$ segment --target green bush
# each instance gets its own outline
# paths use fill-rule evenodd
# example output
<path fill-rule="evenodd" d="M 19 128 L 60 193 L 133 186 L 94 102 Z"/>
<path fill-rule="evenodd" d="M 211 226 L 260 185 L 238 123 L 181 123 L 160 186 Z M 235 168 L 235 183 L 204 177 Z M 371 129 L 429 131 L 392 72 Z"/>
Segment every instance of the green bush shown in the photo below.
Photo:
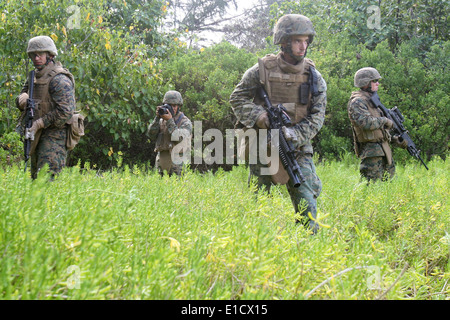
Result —
<path fill-rule="evenodd" d="M 230 95 L 246 70 L 257 62 L 257 58 L 254 54 L 238 49 L 227 42 L 222 42 L 207 48 L 196 50 L 190 50 L 184 54 L 175 56 L 163 62 L 161 66 L 162 70 L 162 78 L 166 81 L 167 89 L 172 88 L 181 92 L 184 102 L 182 110 L 192 121 L 201 122 L 201 130 L 202 134 L 209 129 L 219 129 L 225 138 L 227 130 L 234 128 L 236 119 L 232 111 L 229 101 Z M 226 165 L 225 158 L 222 164 L 207 165 L 203 163 L 194 165 L 197 170 L 215 170 L 219 167 L 230 170 L 230 165 Z M 202 150 L 211 142 L 203 141 Z M 226 154 L 224 142 L 222 152 Z M 200 139 L 197 134 L 193 139 Z M 197 127 L 196 132 L 201 132 Z"/>
<path fill-rule="evenodd" d="M 9 165 L 20 162 L 22 158 L 23 150 L 23 143 L 20 138 L 19 134 L 13 131 L 0 136 L 0 166 L 5 164 Z"/>
<path fill-rule="evenodd" d="M 138 1 L 116 2 L 113 9 L 107 1 L 62 1 L 49 0 L 42 3 L 13 1 L 3 2 L 0 8 L 2 22 L 0 26 L 0 40 L 7 45 L 0 47 L 1 67 L 5 71 L 0 74 L 0 100 L 4 107 L 0 116 L 0 136 L 12 131 L 15 125 L 14 120 L 18 115 L 14 100 L 26 78 L 26 69 L 33 68 L 26 54 L 27 41 L 32 37 L 39 35 L 48 35 L 53 38 L 59 53 L 57 59 L 75 75 L 77 107 L 86 116 L 85 135 L 78 146 L 71 154 L 69 162 L 74 162 L 79 157 L 104 166 L 109 164 L 106 156 L 112 146 L 114 151 L 123 150 L 136 150 L 146 139 L 142 137 L 153 111 L 150 107 L 156 103 L 161 95 L 161 85 L 157 60 L 176 53 L 177 47 L 171 43 L 169 38 L 157 31 L 166 10 L 165 1 L 155 0 L 142 5 Z M 146 160 L 146 156 L 133 152 L 133 157 Z"/>
<path fill-rule="evenodd" d="M 216 128 L 223 130 L 234 126 L 234 119 L 229 102 L 230 95 L 246 70 L 257 62 L 257 57 L 253 54 L 238 49 L 227 42 L 222 42 L 207 48 L 200 50 L 192 50 L 180 56 L 175 56 L 171 59 L 166 60 L 162 65 L 162 77 L 167 80 L 174 88 L 182 93 L 184 101 L 183 109 L 187 116 L 193 121 L 198 120 L 203 122 L 203 129 Z"/>

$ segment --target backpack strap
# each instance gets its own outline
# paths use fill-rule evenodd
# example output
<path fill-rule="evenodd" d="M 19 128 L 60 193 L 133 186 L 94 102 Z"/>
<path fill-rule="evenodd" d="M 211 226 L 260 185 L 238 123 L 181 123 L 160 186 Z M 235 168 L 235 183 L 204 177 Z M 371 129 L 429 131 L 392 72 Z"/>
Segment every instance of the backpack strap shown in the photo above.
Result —
<path fill-rule="evenodd" d="M 181 121 L 185 116 L 184 113 L 180 112 L 180 116 L 179 117 L 175 122 L 176 125 L 178 126 Z"/>
<path fill-rule="evenodd" d="M 310 65 L 309 70 L 309 80 L 310 88 L 312 96 L 316 96 L 319 95 L 320 92 L 318 90 L 318 81 L 315 68 L 313 67 L 315 66 Z"/>

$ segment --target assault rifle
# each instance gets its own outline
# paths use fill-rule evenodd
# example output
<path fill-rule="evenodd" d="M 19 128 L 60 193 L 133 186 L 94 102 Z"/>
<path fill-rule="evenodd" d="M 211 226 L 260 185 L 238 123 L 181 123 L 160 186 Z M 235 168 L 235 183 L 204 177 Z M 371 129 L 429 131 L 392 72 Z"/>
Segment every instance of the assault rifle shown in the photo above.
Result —
<path fill-rule="evenodd" d="M 294 187 L 298 187 L 305 182 L 305 179 L 296 160 L 295 153 L 295 149 L 291 141 L 286 140 L 281 127 L 291 125 L 291 121 L 288 115 L 287 115 L 285 107 L 281 104 L 279 104 L 275 107 L 272 105 L 264 88 L 262 86 L 261 88 L 260 94 L 264 101 L 267 107 L 266 110 L 267 111 L 270 124 L 270 129 L 275 129 L 279 131 L 279 156 L 284 168 L 287 172 Z"/>
<path fill-rule="evenodd" d="M 381 109 L 385 117 L 389 119 L 394 122 L 393 129 L 395 135 L 398 135 L 398 139 L 400 143 L 405 140 L 407 143 L 407 149 L 410 154 L 420 160 L 428 171 L 428 168 L 420 156 L 420 150 L 417 149 L 415 145 L 404 126 L 403 127 L 404 118 L 399 109 L 395 107 L 391 109 L 387 109 L 381 102 L 377 93 L 378 92 L 374 92 L 370 100 L 378 107 Z"/>
<path fill-rule="evenodd" d="M 36 107 L 36 103 L 33 98 L 34 80 L 35 74 L 35 70 L 30 72 L 29 87 L 29 97 L 27 103 L 26 111 L 25 116 L 25 133 L 24 146 L 25 168 L 25 172 L 27 168 L 27 163 L 29 159 L 31 146 L 33 138 L 27 133 L 32 126 L 35 115 Z"/>

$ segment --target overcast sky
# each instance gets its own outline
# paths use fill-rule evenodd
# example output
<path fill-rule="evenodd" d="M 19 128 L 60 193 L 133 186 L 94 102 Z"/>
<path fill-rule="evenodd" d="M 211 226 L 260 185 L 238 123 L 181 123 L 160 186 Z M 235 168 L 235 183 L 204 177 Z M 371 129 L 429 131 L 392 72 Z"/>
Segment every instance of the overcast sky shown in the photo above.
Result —
<path fill-rule="evenodd" d="M 236 2 L 238 6 L 238 10 L 236 11 L 235 12 L 234 7 L 232 4 L 233 10 L 232 14 L 233 13 L 238 12 L 240 13 L 244 11 L 246 9 L 248 9 L 252 7 L 256 1 L 254 0 L 236 0 Z"/>
<path fill-rule="evenodd" d="M 236 0 L 238 7 L 236 10 L 233 4 L 230 5 L 228 16 L 236 16 L 243 13 L 244 11 L 253 7 L 259 1 L 255 0 Z M 221 33 L 203 32 L 199 34 L 199 36 L 207 38 L 208 40 L 199 42 L 201 45 L 208 46 L 221 41 L 223 36 Z"/>

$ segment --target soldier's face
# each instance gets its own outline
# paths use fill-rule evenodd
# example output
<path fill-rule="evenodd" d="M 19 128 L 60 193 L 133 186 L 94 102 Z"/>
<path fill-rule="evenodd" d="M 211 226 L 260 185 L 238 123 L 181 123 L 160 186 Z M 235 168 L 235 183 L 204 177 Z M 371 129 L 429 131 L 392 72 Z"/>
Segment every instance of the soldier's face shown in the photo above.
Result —
<path fill-rule="evenodd" d="M 283 52 L 288 54 L 284 54 L 284 58 L 288 63 L 295 64 L 303 60 L 304 56 L 306 55 L 306 51 L 308 46 L 309 36 L 297 35 L 296 36 L 292 36 L 286 41 L 290 41 L 290 43 L 286 42 L 282 45 Z"/>
<path fill-rule="evenodd" d="M 47 58 L 47 53 L 45 52 L 34 52 L 29 54 L 30 58 L 32 61 L 35 67 L 39 69 L 40 68 L 41 68 L 46 64 Z"/>
<path fill-rule="evenodd" d="M 379 81 L 377 80 L 373 80 L 373 82 L 372 80 L 370 84 L 371 86 L 371 91 L 376 92 L 378 89 L 379 85 Z"/>
<path fill-rule="evenodd" d="M 291 46 L 293 55 L 298 56 L 303 56 L 306 54 L 306 50 L 308 46 L 308 42 L 309 38 L 308 36 L 297 35 L 291 37 Z"/>

